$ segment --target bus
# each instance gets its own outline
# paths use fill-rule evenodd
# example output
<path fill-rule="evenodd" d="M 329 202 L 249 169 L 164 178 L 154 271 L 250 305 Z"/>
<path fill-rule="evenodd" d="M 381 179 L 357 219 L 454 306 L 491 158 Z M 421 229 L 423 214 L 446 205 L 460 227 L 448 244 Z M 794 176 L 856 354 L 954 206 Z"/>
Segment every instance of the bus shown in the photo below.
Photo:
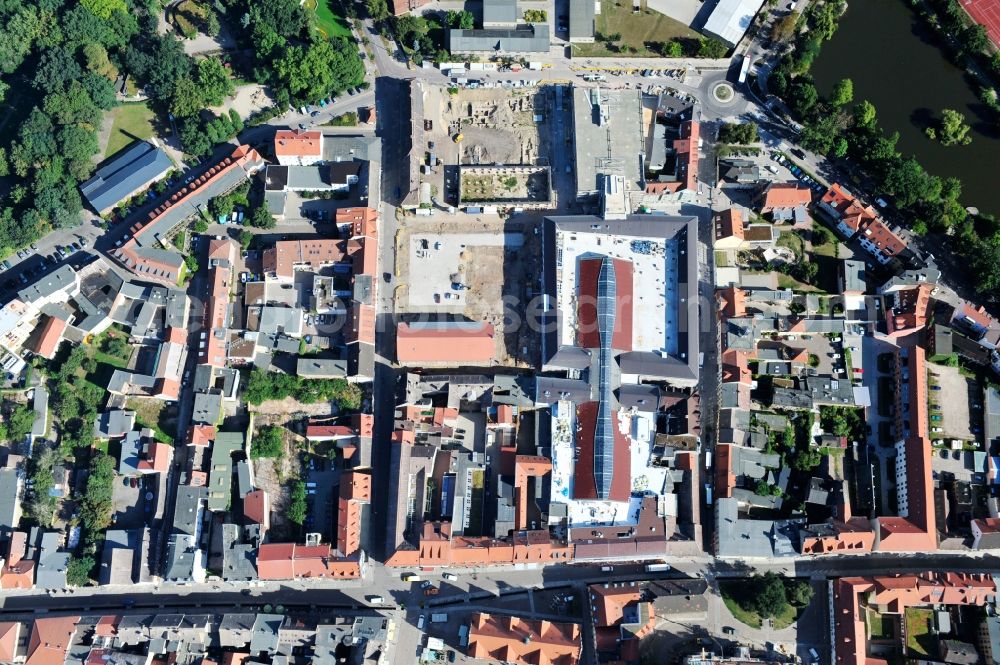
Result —
<path fill-rule="evenodd" d="M 738 84 L 744 84 L 747 78 L 751 61 L 751 56 L 749 53 L 744 56 L 741 68 L 738 79 Z"/>

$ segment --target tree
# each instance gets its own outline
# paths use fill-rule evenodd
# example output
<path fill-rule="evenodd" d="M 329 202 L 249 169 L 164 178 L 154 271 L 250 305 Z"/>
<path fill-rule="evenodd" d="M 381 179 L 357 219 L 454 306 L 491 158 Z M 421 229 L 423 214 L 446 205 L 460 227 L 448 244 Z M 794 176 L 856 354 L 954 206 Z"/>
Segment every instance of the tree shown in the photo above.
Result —
<path fill-rule="evenodd" d="M 389 15 L 388 5 L 386 0 L 365 0 L 366 11 L 369 17 L 376 21 L 380 21 L 388 17 Z"/>
<path fill-rule="evenodd" d="M 677 40 L 672 40 L 663 44 L 663 56 L 670 58 L 680 58 L 683 54 L 683 45 Z"/>
<path fill-rule="evenodd" d="M 197 118 L 189 118 L 180 124 L 179 131 L 181 142 L 185 151 L 189 154 L 199 156 L 206 155 L 211 152 L 212 144 Z"/>
<path fill-rule="evenodd" d="M 919 163 L 912 156 L 907 158 L 895 160 L 888 168 L 883 184 L 888 193 L 896 197 L 897 204 L 905 208 L 910 207 L 926 195 L 927 174 Z"/>
<path fill-rule="evenodd" d="M 186 76 L 176 80 L 171 94 L 170 111 L 176 118 L 180 119 L 195 116 L 203 107 L 203 93 L 199 85 Z"/>
<path fill-rule="evenodd" d="M 712 38 L 702 38 L 699 44 L 698 57 L 704 58 L 717 59 L 725 57 L 730 48 L 722 41 Z"/>
<path fill-rule="evenodd" d="M 127 12 L 128 8 L 125 0 L 81 0 L 81 4 L 99 18 L 103 20 L 109 20 L 114 12 Z"/>
<path fill-rule="evenodd" d="M 250 226 L 257 228 L 270 229 L 275 227 L 276 222 L 272 214 L 267 209 L 264 205 L 255 208 L 246 222 Z"/>
<path fill-rule="evenodd" d="M 812 29 L 822 40 L 830 40 L 836 32 L 838 19 L 843 9 L 843 2 L 825 2 L 823 3 L 811 3 L 807 12 L 807 18 Z"/>
<path fill-rule="evenodd" d="M 800 14 L 797 12 L 793 11 L 776 22 L 772 31 L 772 36 L 775 41 L 780 43 L 786 41 L 794 35 Z"/>
<path fill-rule="evenodd" d="M 210 57 L 199 60 L 197 77 L 203 105 L 208 106 L 217 106 L 234 93 L 235 86 L 228 72 L 219 59 Z"/>
<path fill-rule="evenodd" d="M 731 143 L 744 145 L 758 142 L 758 125 L 753 121 L 745 123 L 724 123 L 720 126 L 719 133 L 719 140 L 724 143 Z"/>
<path fill-rule="evenodd" d="M 245 229 L 242 229 L 239 234 L 239 240 L 242 250 L 245 251 L 249 248 L 253 240 L 254 236 L 251 232 Z"/>
<path fill-rule="evenodd" d="M 966 122 L 963 114 L 953 109 L 944 109 L 938 131 L 938 137 L 942 145 L 946 146 L 963 145 L 968 145 L 973 140 L 969 134 L 971 128 Z"/>
<path fill-rule="evenodd" d="M 67 170 L 75 179 L 80 180 L 86 179 L 91 173 L 93 169 L 91 157 L 99 151 L 98 139 L 93 129 L 80 125 L 74 124 L 61 127 L 58 132 L 58 142 L 61 149 L 61 153 L 67 164 Z"/>
<path fill-rule="evenodd" d="M 114 86 L 110 80 L 96 73 L 86 73 L 79 83 L 79 86 L 96 108 L 103 110 L 109 110 L 115 106 L 117 102 Z M 70 94 L 76 94 L 77 81 L 70 85 Z"/>
<path fill-rule="evenodd" d="M 547 23 L 547 14 L 545 10 L 532 9 L 524 10 L 523 16 L 526 23 Z"/>
<path fill-rule="evenodd" d="M 35 75 L 33 79 L 33 85 L 47 93 L 53 92 L 62 89 L 71 81 L 80 79 L 83 74 L 83 70 L 77 62 L 72 52 L 64 48 L 51 48 L 43 51 L 39 64 L 35 69 Z"/>
<path fill-rule="evenodd" d="M 988 34 L 984 26 L 977 23 L 973 23 L 961 31 L 960 35 L 960 39 L 964 44 L 966 50 L 973 54 L 980 54 L 988 48 L 990 43 Z"/>
<path fill-rule="evenodd" d="M 474 25 L 474 19 L 472 13 L 466 10 L 454 11 L 456 10 L 448 10 L 445 15 L 445 23 L 447 27 L 458 29 L 472 29 Z"/>
<path fill-rule="evenodd" d="M 124 336 L 118 335 L 113 336 L 108 336 L 104 338 L 101 344 L 101 351 L 106 354 L 126 361 L 131 355 L 131 347 L 126 340 Z"/>
<path fill-rule="evenodd" d="M 293 481 L 290 493 L 290 502 L 286 512 L 286 516 L 290 522 L 300 526 L 304 523 L 307 512 L 306 494 L 307 495 L 305 483 L 301 481 Z"/>
<path fill-rule="evenodd" d="M 799 607 L 803 607 L 809 604 L 813 597 L 813 589 L 809 582 L 802 580 L 795 580 L 788 585 L 787 592 L 787 598 L 790 603 Z"/>
<path fill-rule="evenodd" d="M 90 574 L 95 565 L 95 560 L 90 556 L 78 557 L 71 557 L 66 570 L 66 580 L 69 585 L 78 587 L 87 585 L 91 582 Z"/>
<path fill-rule="evenodd" d="M 814 222 L 811 231 L 811 235 L 810 239 L 813 246 L 816 247 L 828 244 L 834 240 L 832 233 L 825 227 Z"/>
<path fill-rule="evenodd" d="M 836 107 L 843 107 L 853 101 L 853 81 L 849 78 L 844 78 L 837 82 L 834 87 L 830 99 L 830 103 Z"/>
<path fill-rule="evenodd" d="M 97 453 L 91 460 L 84 497 L 79 503 L 79 509 L 81 522 L 88 537 L 96 540 L 100 533 L 110 525 L 113 502 L 113 485 L 115 478 L 115 460 L 104 453 Z"/>
<path fill-rule="evenodd" d="M 6 442 L 10 442 L 19 444 L 31 432 L 34 421 L 34 412 L 32 408 L 25 405 L 18 405 L 12 411 L 7 421 L 3 439 Z"/>
<path fill-rule="evenodd" d="M 757 614 L 764 618 L 773 618 L 783 613 L 788 605 L 788 598 L 785 594 L 785 585 L 779 576 L 772 572 L 768 572 L 761 575 L 755 575 L 748 580 L 750 587 L 753 591 L 751 597 L 747 599 L 748 603 Z"/>
<path fill-rule="evenodd" d="M 791 103 L 793 110 L 801 117 L 806 117 L 811 110 L 815 107 L 819 99 L 819 95 L 814 85 L 808 81 L 797 81 L 793 88 L 793 93 Z"/>
<path fill-rule="evenodd" d="M 91 71 L 112 81 L 116 79 L 118 75 L 118 69 L 109 60 L 107 50 L 98 43 L 88 42 L 82 46 L 82 54 L 87 68 Z"/>
<path fill-rule="evenodd" d="M 854 108 L 853 113 L 854 123 L 856 127 L 866 129 L 874 129 L 877 123 L 877 114 L 876 109 L 872 103 L 866 100 L 861 100 Z"/>
<path fill-rule="evenodd" d="M 274 62 L 274 71 L 277 78 L 277 84 L 287 89 L 292 98 L 300 100 L 313 100 L 357 85 L 364 78 L 364 70 L 355 48 L 348 45 L 345 39 L 313 41 L 308 47 L 292 46 Z"/>
<path fill-rule="evenodd" d="M 271 425 L 260 429 L 254 437 L 251 443 L 251 458 L 255 459 L 268 458 L 276 458 L 281 457 L 284 452 L 284 445 L 281 428 L 278 426 Z"/>

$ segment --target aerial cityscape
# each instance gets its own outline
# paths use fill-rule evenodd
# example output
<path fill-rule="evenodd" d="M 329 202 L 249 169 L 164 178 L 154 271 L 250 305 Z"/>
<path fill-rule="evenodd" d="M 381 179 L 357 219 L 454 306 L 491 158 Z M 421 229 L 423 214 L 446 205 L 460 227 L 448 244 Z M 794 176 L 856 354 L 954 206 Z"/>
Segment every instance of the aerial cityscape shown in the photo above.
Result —
<path fill-rule="evenodd" d="M 2 0 L 0 12 L 0 665 L 399 665 L 449 663 L 547 665 L 1000 665 L 1000 0 Z"/>

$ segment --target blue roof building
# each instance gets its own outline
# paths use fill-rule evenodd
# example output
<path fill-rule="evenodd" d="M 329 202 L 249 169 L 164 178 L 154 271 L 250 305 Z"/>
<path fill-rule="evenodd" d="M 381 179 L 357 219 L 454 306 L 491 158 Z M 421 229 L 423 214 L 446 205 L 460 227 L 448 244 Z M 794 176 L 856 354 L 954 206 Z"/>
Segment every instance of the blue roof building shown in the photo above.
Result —
<path fill-rule="evenodd" d="M 94 176 L 80 186 L 81 192 L 94 210 L 101 214 L 110 210 L 121 201 L 142 190 L 161 178 L 174 166 L 164 151 L 144 141 L 136 141 L 127 148 L 119 152 L 109 161 L 97 170 Z"/>

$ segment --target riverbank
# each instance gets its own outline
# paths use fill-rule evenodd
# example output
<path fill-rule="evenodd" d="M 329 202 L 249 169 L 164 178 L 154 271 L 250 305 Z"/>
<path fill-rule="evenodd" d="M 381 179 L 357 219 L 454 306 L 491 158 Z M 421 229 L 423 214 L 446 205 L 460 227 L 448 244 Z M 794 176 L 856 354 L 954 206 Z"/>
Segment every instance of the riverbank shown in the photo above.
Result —
<path fill-rule="evenodd" d="M 842 173 L 852 173 L 848 186 L 863 188 L 872 200 L 877 196 L 890 200 L 889 220 L 927 238 L 916 242 L 937 254 L 947 247 L 954 259 L 949 280 L 969 284 L 969 297 L 987 303 L 997 303 L 996 289 L 1000 284 L 1000 225 L 991 217 L 970 218 L 962 204 L 973 204 L 988 212 L 1000 210 L 1000 190 L 995 185 L 993 164 L 1000 151 L 1000 134 L 989 110 L 977 98 L 964 73 L 944 53 L 937 35 L 900 0 L 867 0 L 856 2 L 841 15 L 842 3 L 829 1 L 811 5 L 802 18 L 793 43 L 767 78 L 768 89 L 785 101 L 801 126 L 799 145 L 832 161 Z M 929 140 L 924 132 L 946 108 L 954 108 L 972 121 L 974 138 L 971 145 L 947 147 Z"/>

